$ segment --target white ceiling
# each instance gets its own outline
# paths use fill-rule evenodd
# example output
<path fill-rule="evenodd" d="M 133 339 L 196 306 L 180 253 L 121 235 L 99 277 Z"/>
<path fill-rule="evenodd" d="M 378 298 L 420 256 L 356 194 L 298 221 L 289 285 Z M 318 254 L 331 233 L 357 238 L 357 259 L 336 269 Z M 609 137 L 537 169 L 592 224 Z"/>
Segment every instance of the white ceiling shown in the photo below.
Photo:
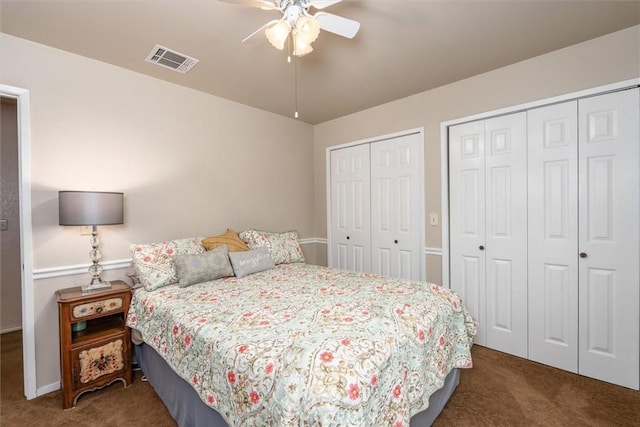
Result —
<path fill-rule="evenodd" d="M 315 124 L 433 88 L 635 25 L 640 24 L 640 1 L 586 1 L 516 0 L 414 1 L 404 0 L 352 1 L 346 0 L 325 10 L 358 21 L 362 28 L 352 41 L 323 31 L 314 45 L 313 53 L 297 60 L 297 100 L 300 120 Z M 39 0 L 0 0 L 0 31 L 89 57 L 265 110 L 291 117 L 295 111 L 294 66 L 286 62 L 286 54 L 272 47 L 261 32 L 242 45 L 241 40 L 268 21 L 281 17 L 280 12 L 248 7 L 243 1 L 193 0 Z M 188 74 L 181 74 L 144 61 L 156 43 L 201 60 Z"/>

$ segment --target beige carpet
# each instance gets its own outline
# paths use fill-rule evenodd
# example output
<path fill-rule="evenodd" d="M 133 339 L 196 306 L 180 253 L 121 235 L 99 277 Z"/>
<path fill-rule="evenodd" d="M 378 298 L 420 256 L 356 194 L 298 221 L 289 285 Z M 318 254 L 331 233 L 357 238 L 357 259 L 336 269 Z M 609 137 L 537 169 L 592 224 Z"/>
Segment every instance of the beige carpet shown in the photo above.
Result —
<path fill-rule="evenodd" d="M 473 347 L 474 369 L 462 371 L 461 382 L 449 403 L 434 425 L 438 427 L 455 426 L 640 426 L 640 393 L 545 366 L 481 347 Z M 142 381 L 139 371 L 135 374 L 133 385 L 125 389 L 120 382 L 98 391 L 81 396 L 75 409 L 63 411 L 60 391 L 27 401 L 23 395 L 21 332 L 1 335 L 1 352 L 0 427 L 23 426 L 176 426 L 164 406 L 147 383 Z"/>

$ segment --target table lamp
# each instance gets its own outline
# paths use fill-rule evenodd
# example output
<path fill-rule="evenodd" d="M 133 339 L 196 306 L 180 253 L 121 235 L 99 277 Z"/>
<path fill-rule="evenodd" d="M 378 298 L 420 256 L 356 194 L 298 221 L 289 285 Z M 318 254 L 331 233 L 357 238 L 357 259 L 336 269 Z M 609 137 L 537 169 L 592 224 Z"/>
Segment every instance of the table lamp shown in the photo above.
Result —
<path fill-rule="evenodd" d="M 90 257 L 93 264 L 88 268 L 92 276 L 90 283 L 82 284 L 82 293 L 86 294 L 98 290 L 103 290 L 111 287 L 110 282 L 102 280 L 100 276 L 103 269 L 99 262 L 101 255 L 98 248 L 99 244 L 97 225 L 114 225 L 123 224 L 123 193 L 113 192 L 78 191 L 59 191 L 59 225 L 66 226 L 92 226 L 91 246 Z"/>

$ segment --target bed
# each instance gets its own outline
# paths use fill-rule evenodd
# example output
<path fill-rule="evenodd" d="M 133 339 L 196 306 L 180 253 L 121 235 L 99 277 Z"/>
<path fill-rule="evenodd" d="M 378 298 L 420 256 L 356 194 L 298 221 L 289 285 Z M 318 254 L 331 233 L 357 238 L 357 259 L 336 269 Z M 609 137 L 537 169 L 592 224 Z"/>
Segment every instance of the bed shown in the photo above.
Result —
<path fill-rule="evenodd" d="M 127 322 L 141 343 L 136 348 L 136 357 L 144 373 L 180 426 L 338 426 L 405 426 L 430 425 L 442 409 L 458 383 L 460 368 L 472 368 L 470 349 L 476 325 L 457 295 L 450 290 L 425 282 L 415 282 L 310 265 L 303 262 L 287 262 L 241 277 L 225 277 L 184 286 L 173 284 L 150 290 L 140 287 L 134 291 Z"/>

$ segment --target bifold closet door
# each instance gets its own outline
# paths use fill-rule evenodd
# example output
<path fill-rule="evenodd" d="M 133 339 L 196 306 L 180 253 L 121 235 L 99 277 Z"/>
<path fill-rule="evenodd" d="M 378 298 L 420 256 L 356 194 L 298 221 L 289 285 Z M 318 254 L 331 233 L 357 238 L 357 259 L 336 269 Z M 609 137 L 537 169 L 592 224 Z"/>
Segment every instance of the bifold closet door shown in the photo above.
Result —
<path fill-rule="evenodd" d="M 578 147 L 577 100 L 533 109 L 527 112 L 528 126 L 528 208 L 529 212 L 528 257 L 529 359 L 576 373 L 578 369 L 578 163 L 577 155 Z"/>
<path fill-rule="evenodd" d="M 486 299 L 487 345 L 492 348 L 522 357 L 527 357 L 527 177 L 527 158 L 526 113 L 516 113 L 485 120 L 485 130 L 486 232 L 485 244 L 486 258 Z"/>
<path fill-rule="evenodd" d="M 639 337 L 640 273 L 639 267 L 640 253 L 640 103 L 638 88 L 579 100 L 578 106 L 579 118 L 579 281 L 579 373 L 595 378 L 632 388 L 638 389 L 640 377 Z"/>
<path fill-rule="evenodd" d="M 421 135 L 417 133 L 371 143 L 371 226 L 372 268 L 373 273 L 419 281 L 422 275 L 421 260 L 421 238 L 423 217 L 421 203 L 423 199 L 421 195 L 422 164 Z"/>
<path fill-rule="evenodd" d="M 369 143 L 331 151 L 330 155 L 331 165 L 330 169 L 331 177 L 331 252 L 332 266 L 342 269 L 363 272 L 371 272 L 370 215 L 370 162 Z"/>
<path fill-rule="evenodd" d="M 449 176 L 450 254 L 450 287 L 457 292 L 478 324 L 478 329 L 474 341 L 481 345 L 486 345 L 486 325 L 485 316 L 486 300 L 485 241 L 485 162 L 484 157 L 485 141 L 484 121 L 477 121 L 449 127 Z"/>
<path fill-rule="evenodd" d="M 458 292 L 479 324 L 476 343 L 522 357 L 527 357 L 527 201 L 526 116 L 524 112 L 450 127 L 449 143 L 450 227 L 450 267 L 451 287 Z"/>

